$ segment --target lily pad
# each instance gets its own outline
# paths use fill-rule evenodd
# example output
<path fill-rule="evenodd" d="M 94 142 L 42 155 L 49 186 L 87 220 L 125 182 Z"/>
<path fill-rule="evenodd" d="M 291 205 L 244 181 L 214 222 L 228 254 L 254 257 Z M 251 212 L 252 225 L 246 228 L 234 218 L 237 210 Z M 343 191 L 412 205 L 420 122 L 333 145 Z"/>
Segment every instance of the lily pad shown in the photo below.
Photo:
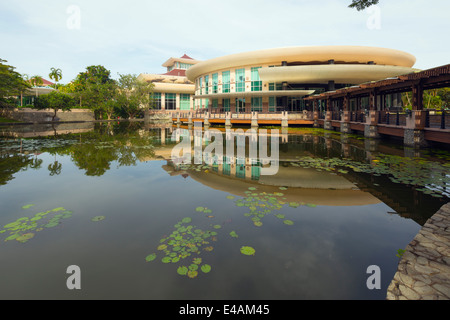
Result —
<path fill-rule="evenodd" d="M 209 273 L 211 270 L 211 266 L 207 264 L 205 264 L 201 266 L 201 271 L 204 273 Z"/>
<path fill-rule="evenodd" d="M 221 227 L 221 225 L 214 225 L 213 228 L 216 229 L 220 229 Z"/>
<path fill-rule="evenodd" d="M 155 260 L 156 256 L 156 255 L 157 254 L 153 253 L 149 255 L 144 259 L 148 262 Z"/>
<path fill-rule="evenodd" d="M 158 245 L 157 250 L 159 250 L 161 251 L 167 249 L 167 245 L 163 244 L 159 246 Z"/>
<path fill-rule="evenodd" d="M 316 207 L 316 204 L 307 203 L 306 206 L 311 207 Z"/>
<path fill-rule="evenodd" d="M 188 269 L 193 271 L 197 270 L 199 266 L 197 266 L 199 265 L 194 263 L 192 264 L 188 267 Z"/>
<path fill-rule="evenodd" d="M 260 221 L 254 221 L 254 225 L 258 227 L 262 226 L 264 224 Z"/>
<path fill-rule="evenodd" d="M 248 190 L 253 190 L 251 191 L 256 190 L 258 190 L 254 187 L 249 187 Z"/>
<path fill-rule="evenodd" d="M 98 221 L 101 221 L 105 219 L 105 216 L 97 216 L 93 218 L 90 220 L 96 222 Z"/>
<path fill-rule="evenodd" d="M 162 261 L 164 263 L 168 263 L 172 262 L 172 258 L 165 256 L 167 257 L 162 258 L 161 262 Z"/>
<path fill-rule="evenodd" d="M 295 223 L 292 221 L 287 219 L 282 221 L 287 225 L 292 225 Z"/>
<path fill-rule="evenodd" d="M 229 199 L 235 199 L 235 197 L 230 195 L 225 198 Z"/>
<path fill-rule="evenodd" d="M 183 218 L 182 221 L 181 219 L 182 223 L 189 223 L 193 220 L 189 217 L 185 217 L 187 218 Z"/>
<path fill-rule="evenodd" d="M 234 238 L 238 238 L 238 236 L 236 232 L 235 231 L 231 231 L 230 234 L 230 236 Z"/>
<path fill-rule="evenodd" d="M 33 206 L 35 205 L 33 204 L 30 204 L 22 206 L 22 209 L 28 209 Z"/>
<path fill-rule="evenodd" d="M 245 255 L 254 255 L 256 251 L 255 250 L 255 249 L 249 246 L 243 246 L 242 248 L 241 246 L 240 252 Z"/>
<path fill-rule="evenodd" d="M 194 258 L 193 261 L 193 263 L 198 265 L 201 264 L 202 260 L 201 258 Z"/>
<path fill-rule="evenodd" d="M 203 207 L 197 207 L 196 210 L 198 212 L 202 212 L 206 209 Z"/>
<path fill-rule="evenodd" d="M 198 273 L 198 271 L 194 270 L 190 270 L 187 272 L 187 276 L 190 278 L 194 278 L 197 277 Z"/>
<path fill-rule="evenodd" d="M 27 234 L 23 234 L 16 238 L 16 240 L 21 242 L 25 242 L 34 237 L 34 233 L 25 233 Z"/>
<path fill-rule="evenodd" d="M 185 266 L 181 266 L 177 269 L 177 273 L 181 275 L 187 275 L 188 271 L 188 268 Z"/>

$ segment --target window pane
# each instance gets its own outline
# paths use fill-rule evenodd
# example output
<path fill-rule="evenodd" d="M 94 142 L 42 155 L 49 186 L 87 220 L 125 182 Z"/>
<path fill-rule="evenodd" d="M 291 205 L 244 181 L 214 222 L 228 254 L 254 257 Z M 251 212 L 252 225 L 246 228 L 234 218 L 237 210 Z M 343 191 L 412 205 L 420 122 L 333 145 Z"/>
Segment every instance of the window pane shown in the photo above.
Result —
<path fill-rule="evenodd" d="M 223 93 L 227 93 L 230 92 L 230 71 L 226 71 L 222 73 L 222 91 Z"/>
<path fill-rule="evenodd" d="M 245 69 L 237 69 L 236 72 L 236 92 L 244 92 L 245 90 Z"/>

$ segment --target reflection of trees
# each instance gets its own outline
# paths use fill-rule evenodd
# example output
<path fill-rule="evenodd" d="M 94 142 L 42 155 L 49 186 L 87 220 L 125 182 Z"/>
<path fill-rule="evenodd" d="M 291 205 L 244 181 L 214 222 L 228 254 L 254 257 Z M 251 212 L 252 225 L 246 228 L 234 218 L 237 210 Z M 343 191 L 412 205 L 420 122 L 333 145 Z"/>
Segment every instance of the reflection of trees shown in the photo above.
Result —
<path fill-rule="evenodd" d="M 41 169 L 43 160 L 33 156 L 24 154 L 21 152 L 38 152 L 45 152 L 55 156 L 55 160 L 47 167 L 51 176 L 60 174 L 62 169 L 62 163 L 56 160 L 57 155 L 70 157 L 72 161 L 79 169 L 84 170 L 87 176 L 100 176 L 109 170 L 112 162 L 117 162 L 117 166 L 128 166 L 135 165 L 139 159 L 154 156 L 153 136 L 149 130 L 142 130 L 142 123 L 138 122 L 115 123 L 109 122 L 96 124 L 94 131 L 83 133 L 69 134 L 40 137 L 28 145 L 28 149 L 21 150 L 23 144 L 17 145 L 17 150 L 0 153 L 0 185 L 5 184 L 12 179 L 14 174 L 20 170 L 35 169 Z M 26 141 L 35 140 L 33 138 Z"/>
<path fill-rule="evenodd" d="M 72 160 L 77 167 L 86 171 L 86 175 L 93 176 L 98 176 L 102 175 L 109 169 L 112 162 L 116 160 L 119 166 L 128 166 L 135 165 L 138 159 L 154 155 L 153 138 L 149 132 L 140 132 L 141 124 L 132 122 L 116 124 L 108 123 L 97 126 L 94 132 L 87 133 L 81 137 L 80 135 L 79 143 L 73 144 L 64 152 L 70 155 Z"/>
<path fill-rule="evenodd" d="M 10 180 L 14 179 L 13 175 L 21 170 L 24 171 L 31 165 L 36 162 L 30 155 L 14 154 L 0 154 L 0 185 L 5 185 Z"/>
<path fill-rule="evenodd" d="M 48 168 L 48 169 L 50 172 L 50 176 L 57 175 L 61 174 L 62 164 L 57 161 L 53 162 L 55 163 L 49 165 Z"/>

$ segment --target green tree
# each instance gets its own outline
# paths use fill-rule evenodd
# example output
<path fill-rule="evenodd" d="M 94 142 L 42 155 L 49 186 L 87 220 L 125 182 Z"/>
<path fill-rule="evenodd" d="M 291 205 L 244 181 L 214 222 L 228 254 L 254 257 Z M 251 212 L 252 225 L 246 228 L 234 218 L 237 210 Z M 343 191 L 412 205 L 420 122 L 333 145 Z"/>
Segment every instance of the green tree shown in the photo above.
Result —
<path fill-rule="evenodd" d="M 42 85 L 43 85 L 43 78 L 41 76 L 37 75 L 31 77 L 30 82 L 35 89 L 36 97 L 38 97 L 38 87 Z"/>
<path fill-rule="evenodd" d="M 150 108 L 151 100 L 151 93 L 152 95 L 154 84 L 140 81 L 137 80 L 137 76 L 133 74 L 119 74 L 118 85 L 118 89 L 117 100 L 125 117 L 132 119 L 136 117 L 139 114 L 144 112 Z"/>
<path fill-rule="evenodd" d="M 79 73 L 73 83 L 73 89 L 80 102 L 80 106 L 85 105 L 89 108 L 94 111 L 96 118 L 102 117 L 106 106 L 105 102 L 114 97 L 116 89 L 116 82 L 110 76 L 110 71 L 100 65 L 88 66 L 85 72 Z"/>
<path fill-rule="evenodd" d="M 348 7 L 352 8 L 356 8 L 359 11 L 363 10 L 373 5 L 375 5 L 379 3 L 379 0 L 352 0 L 352 5 L 351 3 Z"/>
<path fill-rule="evenodd" d="M 50 79 L 54 80 L 56 82 L 55 87 L 56 89 L 58 86 L 58 81 L 62 79 L 62 73 L 61 69 L 57 69 L 53 67 L 52 66 L 51 71 L 49 74 Z"/>
<path fill-rule="evenodd" d="M 10 97 L 21 95 L 22 92 L 31 87 L 30 83 L 24 79 L 22 75 L 15 71 L 15 67 L 5 64 L 7 61 L 0 58 L 0 106 L 10 106 L 11 102 L 6 99 Z"/>
<path fill-rule="evenodd" d="M 53 91 L 51 93 L 39 96 L 36 100 L 34 108 L 39 110 L 48 109 L 53 109 L 54 113 L 52 117 L 52 121 L 54 121 L 58 110 L 66 111 L 70 111 L 74 107 L 76 103 L 75 99 L 67 94 L 58 92 L 59 91 Z"/>

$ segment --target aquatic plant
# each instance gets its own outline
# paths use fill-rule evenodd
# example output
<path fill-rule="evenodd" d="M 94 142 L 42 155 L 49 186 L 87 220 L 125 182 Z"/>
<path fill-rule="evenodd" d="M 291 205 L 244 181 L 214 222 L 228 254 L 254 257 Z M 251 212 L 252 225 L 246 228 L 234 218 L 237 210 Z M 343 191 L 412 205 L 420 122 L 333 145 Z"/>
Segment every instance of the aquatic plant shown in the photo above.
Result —
<path fill-rule="evenodd" d="M 152 253 L 146 256 L 145 260 L 149 262 L 153 261 L 157 258 L 158 254 L 162 254 L 161 262 L 166 263 L 177 263 L 190 257 L 194 256 L 191 262 L 188 266 L 184 265 L 177 267 L 177 273 L 181 275 L 186 275 L 190 278 L 194 278 L 198 276 L 198 269 L 203 260 L 202 257 L 198 257 L 204 252 L 209 252 L 213 250 L 212 241 L 216 241 L 217 232 L 208 230 L 204 230 L 192 224 L 192 218 L 186 217 L 174 225 L 174 229 L 170 235 L 164 237 L 160 240 L 160 244 L 156 249 L 161 253 Z M 211 271 L 211 266 L 206 264 L 205 264 L 200 268 L 203 273 L 207 273 Z M 221 227 L 220 225 L 214 225 L 214 228 Z"/>
<path fill-rule="evenodd" d="M 67 210 L 63 207 L 58 207 L 53 209 L 37 213 L 31 217 L 21 217 L 14 221 L 7 224 L 0 230 L 0 234 L 8 234 L 4 241 L 16 240 L 20 242 L 24 243 L 33 238 L 37 232 L 44 230 L 44 228 L 52 228 L 58 226 L 61 222 L 62 219 L 66 219 L 72 217 L 72 211 Z M 24 205 L 22 209 L 28 209 L 35 205 Z"/>

